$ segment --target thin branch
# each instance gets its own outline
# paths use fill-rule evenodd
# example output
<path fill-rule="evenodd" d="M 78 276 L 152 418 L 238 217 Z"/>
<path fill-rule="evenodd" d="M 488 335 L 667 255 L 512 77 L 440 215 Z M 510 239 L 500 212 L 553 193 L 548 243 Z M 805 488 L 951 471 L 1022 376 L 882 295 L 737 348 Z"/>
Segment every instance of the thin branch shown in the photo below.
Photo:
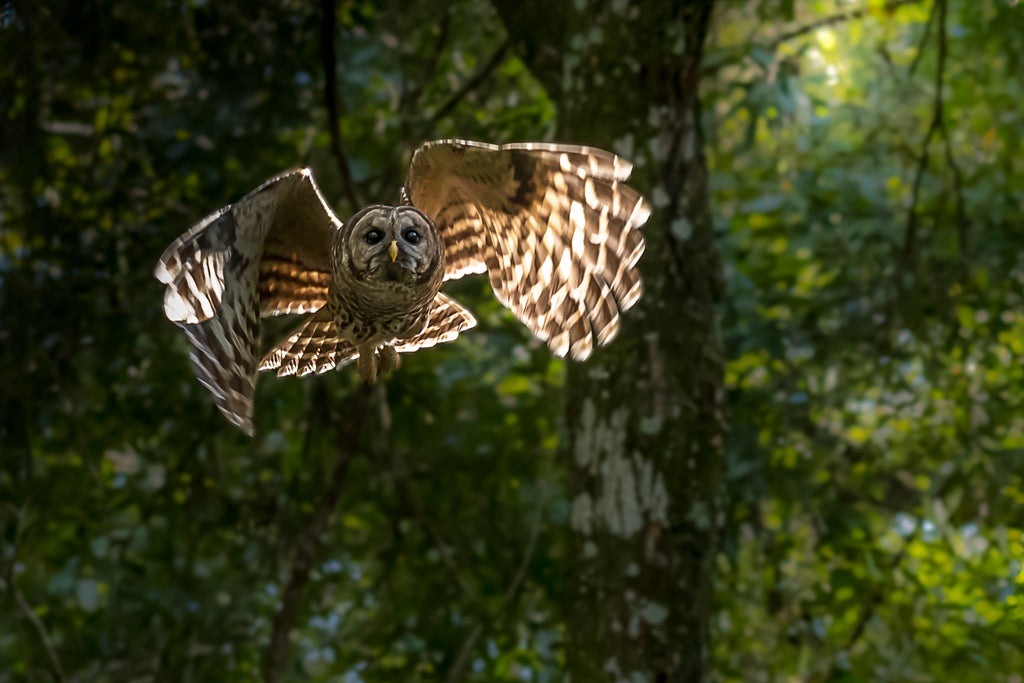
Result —
<path fill-rule="evenodd" d="M 447 43 L 453 9 L 452 9 L 450 0 L 445 5 L 441 11 L 442 17 L 434 48 L 424 67 L 422 79 L 416 91 L 416 99 L 413 103 L 418 103 L 418 98 L 427 85 L 432 81 L 436 74 L 437 65 Z"/>
<path fill-rule="evenodd" d="M 453 14 L 452 0 L 446 0 L 440 12 L 440 19 L 432 50 L 426 60 L 418 59 L 411 66 L 405 59 L 401 63 L 400 94 L 397 114 L 400 128 L 401 149 L 405 152 L 411 151 L 413 146 L 422 142 L 424 116 L 421 105 L 423 94 L 436 77 L 438 65 L 448 44 Z M 364 186 L 371 188 L 370 193 L 372 197 L 382 197 L 394 192 L 395 187 L 401 185 L 405 167 L 400 164 L 389 163 L 377 173 L 367 178 Z M 419 72 L 414 81 L 407 77 L 414 72 Z M 394 11 L 399 13 L 404 9 L 400 4 Z M 412 82 L 411 86 L 407 87 L 407 82 Z"/>
<path fill-rule="evenodd" d="M 499 606 L 495 611 L 494 616 L 508 605 L 518 592 L 521 585 L 524 580 L 535 550 L 539 534 L 544 499 L 540 498 L 537 503 L 531 525 L 530 536 L 520 566 L 506 590 Z M 461 679 L 477 642 L 483 633 L 483 621 L 478 621 L 467 635 L 452 666 L 445 679 L 445 683 L 454 683 Z"/>
<path fill-rule="evenodd" d="M 722 48 L 725 55 L 712 64 L 701 69 L 701 77 L 713 76 L 722 69 L 742 61 L 750 52 L 753 47 L 759 46 L 768 51 L 775 52 L 782 44 L 801 37 L 818 29 L 848 21 L 859 19 L 874 9 L 868 6 L 864 6 L 824 17 L 785 32 L 771 39 L 767 43 L 759 45 L 750 41 L 739 44 Z M 891 12 L 905 5 L 919 4 L 923 0 L 892 0 L 878 9 Z"/>
<path fill-rule="evenodd" d="M 774 50 L 782 44 L 818 29 L 847 21 L 861 18 L 866 14 L 877 9 L 891 12 L 902 6 L 913 4 L 918 4 L 923 0 L 892 0 L 879 8 L 874 8 L 867 6 L 830 15 L 783 33 L 774 39 L 770 44 L 770 48 Z"/>
<path fill-rule="evenodd" d="M 324 71 L 324 93 L 327 112 L 327 125 L 330 138 L 330 150 L 335 159 L 340 174 L 345 195 L 351 204 L 352 211 L 359 209 L 362 205 L 361 198 L 353 181 L 349 165 L 342 146 L 339 117 L 339 106 L 337 94 L 337 78 L 335 36 L 336 26 L 336 15 L 335 0 L 321 0 L 321 58 Z"/>
<path fill-rule="evenodd" d="M 916 170 L 912 187 L 911 203 L 909 209 L 903 244 L 903 255 L 905 260 L 909 262 L 913 261 L 916 245 L 918 221 L 917 207 L 924 174 L 928 166 L 929 158 L 929 146 L 932 138 L 939 128 L 938 119 L 933 118 L 922 143 L 922 150 Z"/>
<path fill-rule="evenodd" d="M 867 591 L 863 600 L 861 610 L 853 629 L 847 640 L 846 649 L 852 648 L 863 634 L 868 623 L 874 615 L 878 607 L 883 601 L 885 593 L 880 586 L 876 586 L 874 589 Z M 903 560 L 910 544 L 916 537 L 916 529 L 914 534 L 908 536 L 902 547 L 892 559 L 889 568 L 890 572 L 895 571 Z"/>
<path fill-rule="evenodd" d="M 0 573 L 19 611 L 33 626 L 49 658 L 53 672 L 57 680 L 62 682 L 66 679 L 60 659 L 53 642 L 45 625 L 28 602 L 18 586 L 14 574 L 17 553 L 24 527 L 24 521 L 26 508 L 22 507 L 13 511 L 16 521 L 15 536 L 10 561 L 5 564 Z"/>
<path fill-rule="evenodd" d="M 44 624 L 27 601 L 15 582 L 13 576 L 4 576 L 5 580 L 19 610 L 33 625 L 47 653 L 55 675 L 58 681 L 66 680 L 60 660 L 55 647 Z"/>
<path fill-rule="evenodd" d="M 957 221 L 958 246 L 961 258 L 966 260 L 968 248 L 967 234 L 970 226 L 970 220 L 966 213 L 964 201 L 962 173 L 953 155 L 948 133 L 943 124 L 943 135 L 947 165 L 952 169 L 954 178 L 954 190 Z"/>
<path fill-rule="evenodd" d="M 323 491 L 318 505 L 297 537 L 290 573 L 282 598 L 280 607 L 274 617 L 270 642 L 265 652 L 264 680 L 268 683 L 280 683 L 284 678 L 290 650 L 289 636 L 298 616 L 299 604 L 309 580 L 310 574 L 318 553 L 321 537 L 327 529 L 347 479 L 351 459 L 358 447 L 360 434 L 367 414 L 371 391 L 368 385 L 362 383 L 343 408 L 344 426 L 338 433 L 339 448 L 338 459 Z"/>
<path fill-rule="evenodd" d="M 949 134 L 944 119 L 941 115 L 941 103 L 940 106 L 939 124 L 943 140 L 947 165 L 953 171 L 955 201 L 957 222 L 958 246 L 961 258 L 966 260 L 968 247 L 967 240 L 967 234 L 970 222 L 966 213 L 963 192 L 963 180 L 961 170 L 954 157 Z M 937 76 L 938 96 L 941 100 L 941 90 L 943 76 L 941 72 L 944 66 L 948 51 L 947 14 L 948 0 L 938 0 L 939 12 L 939 33 L 938 38 L 939 66 L 940 72 Z"/>
<path fill-rule="evenodd" d="M 936 1 L 932 6 L 927 23 L 916 53 L 908 71 L 908 76 L 912 77 L 916 71 L 917 67 L 924 52 L 924 47 L 928 42 L 935 19 L 938 14 L 939 5 Z"/>
<path fill-rule="evenodd" d="M 464 672 L 476 643 L 483 632 L 483 623 L 479 620 L 473 627 L 464 640 L 453 665 L 445 679 L 445 683 L 454 683 L 462 678 Z"/>
<path fill-rule="evenodd" d="M 909 264 L 913 263 L 916 247 L 919 214 L 917 208 L 924 174 L 927 169 L 929 160 L 929 146 L 935 134 L 941 130 L 944 137 L 948 137 L 944 125 L 944 100 L 943 96 L 946 58 L 947 54 L 946 29 L 947 0 L 935 0 L 938 7 L 938 60 L 935 79 L 935 93 L 933 107 L 933 116 L 922 143 L 922 150 L 916 170 L 912 190 L 911 202 L 908 215 L 903 247 L 903 257 Z"/>
<path fill-rule="evenodd" d="M 867 590 L 862 601 L 861 610 L 844 648 L 850 650 L 862 636 L 868 623 L 877 611 L 877 607 L 883 603 L 888 590 L 892 585 L 879 583 Z M 919 523 L 905 538 L 899 550 L 893 555 L 888 568 L 890 575 L 899 568 L 906 556 L 911 544 L 917 540 L 921 527 Z M 933 491 L 932 496 L 936 499 L 942 499 L 947 493 L 954 480 L 953 476 L 946 476 Z M 830 675 L 824 680 L 832 680 L 834 676 Z M 909 575 L 910 580 L 915 580 L 913 575 Z M 831 673 L 835 673 L 834 665 Z M 944 2 L 947 0 L 938 0 Z"/>
<path fill-rule="evenodd" d="M 471 92 L 482 84 L 503 61 L 510 47 L 510 40 L 506 39 L 486 62 L 478 68 L 476 72 L 467 79 L 458 90 L 451 95 L 448 100 L 437 109 L 428 121 L 428 127 L 432 127 L 439 121 L 446 116 Z"/>
<path fill-rule="evenodd" d="M 883 603 L 886 590 L 892 586 L 878 584 L 870 588 L 864 593 L 859 614 L 852 630 L 846 641 L 844 649 L 848 650 L 854 646 L 864 634 L 868 623 L 876 612 L 879 605 Z M 905 540 L 902 546 L 889 563 L 889 572 L 895 572 L 903 561 L 907 553 L 909 546 L 917 537 L 917 528 Z M 831 667 L 821 671 L 819 675 L 813 677 L 809 680 L 822 682 L 835 680 L 839 664 L 833 663 Z"/>
<path fill-rule="evenodd" d="M 473 602 L 477 601 L 478 595 L 459 569 L 452 554 L 451 545 L 444 538 L 436 526 L 428 516 L 410 480 L 411 476 L 407 465 L 397 449 L 392 449 L 393 467 L 396 482 L 400 495 L 416 516 L 419 522 L 427 532 L 443 561 L 464 595 Z"/>
<path fill-rule="evenodd" d="M 400 98 L 400 114 L 404 120 L 416 113 L 422 93 L 435 77 L 438 63 L 447 44 L 450 31 L 451 18 L 453 13 L 450 0 L 441 9 L 441 19 L 433 48 L 428 58 L 423 63 L 422 72 L 419 81 L 412 88 L 404 90 L 405 80 L 403 76 L 402 83 L 403 91 Z"/>
<path fill-rule="evenodd" d="M 538 541 L 544 503 L 547 499 L 540 497 L 537 502 L 531 524 L 530 536 L 519 567 L 503 597 L 503 606 L 507 605 L 515 596 L 524 580 Z"/>
<path fill-rule="evenodd" d="M 450 574 L 462 593 L 482 615 L 466 635 L 453 664 L 445 679 L 447 683 L 451 683 L 460 679 L 469 663 L 474 647 L 485 631 L 485 624 L 492 619 L 514 599 L 524 581 L 535 550 L 540 528 L 544 499 L 538 499 L 531 525 L 530 535 L 519 566 L 503 595 L 500 604 L 491 614 L 487 614 L 478 594 L 459 568 L 452 550 L 452 544 L 448 543 L 428 515 L 412 484 L 409 468 L 399 450 L 386 443 L 382 445 L 391 455 L 391 468 L 394 474 L 395 485 L 403 502 L 412 510 L 421 526 L 427 533 Z M 382 426 L 381 433 L 385 435 L 390 433 L 391 417 L 382 404 L 380 420 Z M 378 391 L 383 395 L 384 388 L 380 387 Z"/>

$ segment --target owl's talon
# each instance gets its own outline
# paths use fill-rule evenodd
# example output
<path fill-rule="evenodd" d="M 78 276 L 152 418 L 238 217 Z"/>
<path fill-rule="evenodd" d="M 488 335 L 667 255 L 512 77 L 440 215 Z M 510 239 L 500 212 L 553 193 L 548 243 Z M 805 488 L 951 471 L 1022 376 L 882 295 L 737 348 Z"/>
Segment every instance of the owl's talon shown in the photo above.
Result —
<path fill-rule="evenodd" d="M 397 350 L 392 346 L 385 346 L 380 348 L 378 352 L 379 356 L 379 364 L 378 371 L 380 375 L 389 375 L 400 367 L 400 357 Z"/>
<path fill-rule="evenodd" d="M 369 384 L 374 384 L 378 377 L 378 369 L 377 354 L 375 350 L 371 349 L 364 352 L 361 351 L 357 361 L 357 368 L 359 377 L 361 381 Z"/>

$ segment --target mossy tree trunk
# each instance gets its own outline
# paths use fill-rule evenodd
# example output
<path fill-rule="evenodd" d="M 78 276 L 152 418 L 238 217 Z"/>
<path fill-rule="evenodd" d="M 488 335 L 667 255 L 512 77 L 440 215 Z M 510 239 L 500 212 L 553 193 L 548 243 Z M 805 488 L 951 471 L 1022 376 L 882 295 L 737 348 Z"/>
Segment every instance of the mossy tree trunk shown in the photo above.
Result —
<path fill-rule="evenodd" d="M 538 6 L 495 0 L 515 49 L 557 102 L 560 139 L 610 148 L 637 163 L 632 183 L 652 200 L 653 214 L 645 230 L 647 250 L 641 263 L 646 292 L 637 308 L 627 315 L 620 338 L 585 364 L 570 366 L 568 416 L 570 439 L 573 552 L 573 597 L 568 609 L 567 664 L 572 680 L 704 681 L 708 677 L 709 625 L 723 452 L 723 362 L 715 305 L 722 292 L 722 278 L 708 202 L 698 88 L 702 51 L 713 3 L 568 2 Z"/>

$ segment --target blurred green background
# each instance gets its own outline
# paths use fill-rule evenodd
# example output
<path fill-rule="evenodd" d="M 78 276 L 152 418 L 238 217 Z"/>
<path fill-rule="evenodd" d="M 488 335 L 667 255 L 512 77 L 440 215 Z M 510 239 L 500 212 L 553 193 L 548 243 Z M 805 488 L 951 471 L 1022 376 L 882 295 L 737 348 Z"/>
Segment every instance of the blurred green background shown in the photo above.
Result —
<path fill-rule="evenodd" d="M 590 681 L 583 659 L 616 681 L 963 681 L 1021 683 L 1024 670 L 1024 128 L 1024 7 L 1011 0 L 755 0 L 681 4 L 619 0 L 540 5 L 484 1 L 286 0 L 28 1 L 0 2 L 0 593 L 0 681 L 537 681 Z M 391 381 L 361 391 L 351 370 L 305 380 L 263 378 L 258 390 L 255 440 L 229 427 L 191 373 L 186 340 L 161 314 L 162 289 L 150 273 L 164 246 L 194 221 L 286 168 L 308 164 L 343 219 L 364 202 L 395 203 L 411 150 L 422 140 L 452 136 L 496 142 L 560 138 L 612 148 L 639 164 L 633 184 L 654 203 L 644 274 L 652 286 L 612 346 L 571 372 L 494 301 L 484 277 L 447 287 L 481 319 L 460 341 L 409 356 Z M 577 503 L 580 435 L 572 425 L 588 387 L 627 397 L 645 373 L 678 378 L 674 357 L 654 366 L 654 327 L 721 360 L 711 403 L 724 409 L 724 433 L 698 454 L 711 473 L 713 510 L 682 498 L 679 468 L 667 480 L 667 518 L 644 507 L 633 556 L 611 557 L 582 530 Z M 689 588 L 669 575 L 626 615 L 613 599 L 575 600 L 580 584 L 618 586 L 651 557 L 642 551 L 681 532 L 682 519 L 703 530 L 699 584 L 715 587 L 698 609 L 672 596 Z M 691 326 L 685 302 L 661 285 L 679 267 L 721 283 L 704 301 L 716 314 Z M 624 437 L 637 464 L 675 456 L 660 423 L 636 411 Z M 671 144 L 675 98 L 699 111 L 695 148 Z M 685 202 L 671 190 L 676 157 L 699 169 Z M 612 617 L 603 646 L 573 634 L 581 620 Z M 704 235 L 717 259 L 695 260 L 688 240 Z M 638 641 L 665 656 L 623 665 Z M 577 571 L 596 562 L 623 576 L 611 579 Z M 606 439 L 625 428 L 597 413 Z M 626 519 L 632 493 L 615 499 Z M 698 624 L 680 640 L 679 619 Z"/>

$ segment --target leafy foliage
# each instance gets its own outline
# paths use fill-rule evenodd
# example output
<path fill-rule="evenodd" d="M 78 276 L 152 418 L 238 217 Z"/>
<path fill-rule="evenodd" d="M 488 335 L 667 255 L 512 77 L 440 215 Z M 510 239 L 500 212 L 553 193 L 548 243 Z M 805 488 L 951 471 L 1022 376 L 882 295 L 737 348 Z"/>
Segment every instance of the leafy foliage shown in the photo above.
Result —
<path fill-rule="evenodd" d="M 1024 14 L 1006 4 L 938 3 L 873 4 L 864 16 L 783 39 L 759 38 L 742 63 L 724 65 L 711 101 L 715 109 L 711 180 L 729 272 L 730 296 L 724 326 L 732 359 L 728 370 L 733 416 L 728 488 L 734 499 L 730 548 L 720 563 L 723 595 L 716 640 L 723 676 L 749 680 L 751 669 L 808 680 L 1012 680 L 1022 666 L 1022 518 L 1016 492 L 1020 487 L 1020 285 L 1022 242 L 1019 170 L 1001 154 L 1017 147 L 1016 132 L 1024 121 L 1004 100 L 1019 87 L 1014 77 Z M 807 3 L 795 20 L 807 25 L 813 12 L 841 12 L 827 3 Z M 746 36 L 749 26 L 719 18 L 732 36 Z"/>

